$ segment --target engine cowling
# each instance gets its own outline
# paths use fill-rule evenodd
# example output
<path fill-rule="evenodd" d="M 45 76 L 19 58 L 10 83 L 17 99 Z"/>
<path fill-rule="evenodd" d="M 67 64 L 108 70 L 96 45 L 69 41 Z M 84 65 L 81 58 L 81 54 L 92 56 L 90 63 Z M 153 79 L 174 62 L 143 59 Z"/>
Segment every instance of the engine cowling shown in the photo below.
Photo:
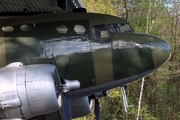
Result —
<path fill-rule="evenodd" d="M 0 69 L 0 119 L 7 118 L 23 118 L 28 119 L 34 116 L 36 116 L 53 112 L 59 110 L 61 106 L 58 103 L 57 98 L 58 86 L 56 86 L 57 80 L 58 82 L 57 75 L 57 71 L 55 66 L 47 64 L 36 64 L 38 65 L 17 66 L 11 66 L 11 65 Z"/>

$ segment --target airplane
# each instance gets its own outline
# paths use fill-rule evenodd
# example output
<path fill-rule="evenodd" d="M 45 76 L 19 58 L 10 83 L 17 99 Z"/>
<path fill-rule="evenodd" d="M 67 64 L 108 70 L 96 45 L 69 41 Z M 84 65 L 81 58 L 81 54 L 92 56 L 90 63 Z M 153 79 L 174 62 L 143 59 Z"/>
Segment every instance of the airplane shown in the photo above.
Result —
<path fill-rule="evenodd" d="M 107 90 L 117 87 L 125 85 L 148 75 L 163 65 L 167 61 L 170 56 L 171 48 L 167 42 L 160 38 L 152 35 L 139 33 L 134 32 L 128 21 L 114 16 L 104 14 L 79 12 L 66 13 L 60 12 L 16 17 L 0 20 L 0 90 L 0 120 L 7 120 L 69 120 L 89 114 L 91 111 L 89 105 L 89 101 L 94 99 L 97 119 L 100 119 L 100 116 L 98 102 L 98 98 L 102 97 L 107 95 Z"/>

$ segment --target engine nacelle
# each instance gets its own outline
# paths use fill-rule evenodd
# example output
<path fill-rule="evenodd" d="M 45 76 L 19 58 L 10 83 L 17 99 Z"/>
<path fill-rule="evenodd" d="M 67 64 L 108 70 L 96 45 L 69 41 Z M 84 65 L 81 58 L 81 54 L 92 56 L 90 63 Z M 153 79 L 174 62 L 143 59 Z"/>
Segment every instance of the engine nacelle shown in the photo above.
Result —
<path fill-rule="evenodd" d="M 23 118 L 28 119 L 34 116 L 36 116 L 49 113 L 56 111 L 60 109 L 60 107 L 57 100 L 57 92 L 58 88 L 57 88 L 56 84 L 58 80 L 57 75 L 57 71 L 55 66 L 46 64 L 36 64 L 38 65 L 17 66 L 8 66 L 0 69 L 0 119 L 7 118 Z"/>

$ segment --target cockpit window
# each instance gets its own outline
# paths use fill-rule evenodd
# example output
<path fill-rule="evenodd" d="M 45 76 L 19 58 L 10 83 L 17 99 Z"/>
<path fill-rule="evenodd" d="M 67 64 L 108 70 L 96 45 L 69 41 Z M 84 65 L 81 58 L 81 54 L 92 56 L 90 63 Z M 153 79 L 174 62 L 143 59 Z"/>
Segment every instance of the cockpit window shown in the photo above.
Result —
<path fill-rule="evenodd" d="M 116 27 L 120 29 L 120 32 L 126 32 L 124 33 L 128 32 L 132 32 L 132 30 L 130 26 L 128 25 L 130 24 L 115 24 L 118 26 Z"/>
<path fill-rule="evenodd" d="M 105 24 L 100 24 L 102 25 L 94 25 L 92 28 L 93 37 L 96 39 L 101 38 L 108 38 L 109 36 L 107 29 Z"/>
<path fill-rule="evenodd" d="M 108 24 L 108 28 L 111 33 L 120 32 L 122 33 L 133 32 L 133 31 L 129 24 L 127 23 L 120 23 L 116 24 Z"/>
<path fill-rule="evenodd" d="M 116 32 L 116 28 L 114 24 L 108 24 L 108 28 L 110 32 Z"/>

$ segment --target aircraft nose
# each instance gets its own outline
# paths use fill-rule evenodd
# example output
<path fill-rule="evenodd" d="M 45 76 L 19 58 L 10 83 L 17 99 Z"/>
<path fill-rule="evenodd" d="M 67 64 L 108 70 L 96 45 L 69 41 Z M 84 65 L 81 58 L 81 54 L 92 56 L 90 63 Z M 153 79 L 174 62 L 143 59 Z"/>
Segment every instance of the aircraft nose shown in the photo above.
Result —
<path fill-rule="evenodd" d="M 153 40 L 151 42 L 152 55 L 153 57 L 154 67 L 158 67 L 165 63 L 168 59 L 170 56 L 171 48 L 169 44 L 163 40 L 159 38 L 155 37 L 153 37 Z"/>

